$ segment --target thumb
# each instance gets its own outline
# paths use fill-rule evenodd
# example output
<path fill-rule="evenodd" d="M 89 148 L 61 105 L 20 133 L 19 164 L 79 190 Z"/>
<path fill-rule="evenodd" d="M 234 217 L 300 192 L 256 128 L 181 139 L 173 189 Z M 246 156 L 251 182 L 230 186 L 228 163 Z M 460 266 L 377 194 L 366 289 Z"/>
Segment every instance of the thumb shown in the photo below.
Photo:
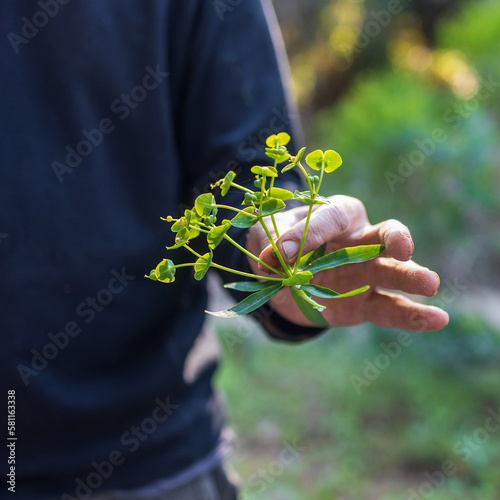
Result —
<path fill-rule="evenodd" d="M 358 227 L 366 218 L 366 213 L 363 204 L 357 199 L 345 196 L 335 196 L 330 198 L 330 204 L 322 205 L 312 213 L 307 228 L 307 237 L 303 245 L 302 256 L 326 243 L 342 237 Z M 284 260 L 288 263 L 296 262 L 306 226 L 307 221 L 305 217 L 294 225 L 277 240 L 277 246 Z"/>

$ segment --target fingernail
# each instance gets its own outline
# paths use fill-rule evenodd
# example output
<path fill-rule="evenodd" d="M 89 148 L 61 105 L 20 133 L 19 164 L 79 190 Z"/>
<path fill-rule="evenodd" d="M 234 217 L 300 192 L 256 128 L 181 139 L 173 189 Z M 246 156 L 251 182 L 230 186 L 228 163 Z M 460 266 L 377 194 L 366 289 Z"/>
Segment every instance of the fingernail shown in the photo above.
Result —
<path fill-rule="evenodd" d="M 289 261 L 294 259 L 293 258 L 298 254 L 299 249 L 299 245 L 296 241 L 292 240 L 289 240 L 282 243 L 282 247 L 283 251 L 284 252 L 286 257 Z"/>

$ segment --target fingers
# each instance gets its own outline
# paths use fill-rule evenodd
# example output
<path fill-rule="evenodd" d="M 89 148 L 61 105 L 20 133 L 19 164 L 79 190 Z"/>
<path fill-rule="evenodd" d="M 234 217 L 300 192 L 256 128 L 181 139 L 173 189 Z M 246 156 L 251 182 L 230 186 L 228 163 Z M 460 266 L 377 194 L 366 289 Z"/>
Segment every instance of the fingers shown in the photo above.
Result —
<path fill-rule="evenodd" d="M 335 277 L 335 283 L 331 283 L 330 286 L 334 286 L 339 291 L 345 291 L 367 285 L 374 287 L 380 287 L 385 289 L 401 291 L 407 293 L 431 297 L 436 294 L 440 284 L 439 276 L 434 272 L 411 261 L 407 262 L 401 262 L 391 258 L 380 258 L 367 262 L 357 264 L 341 266 L 336 270 Z"/>
<path fill-rule="evenodd" d="M 406 261 L 410 259 L 414 250 L 414 244 L 409 229 L 402 223 L 393 219 L 391 219 L 372 226 L 367 226 L 356 239 L 358 245 L 377 244 L 382 244 L 386 246 L 386 253 L 390 256 L 401 261 Z"/>
<path fill-rule="evenodd" d="M 322 205 L 313 212 L 310 219 L 307 233 L 307 237 L 302 254 L 302 256 L 326 243 L 341 237 L 362 227 L 367 223 L 366 211 L 363 205 L 359 200 L 346 196 L 335 196 L 330 198 L 331 203 L 327 205 Z M 277 246 L 286 262 L 293 263 L 297 258 L 306 223 L 305 217 L 293 226 L 277 240 Z"/>
<path fill-rule="evenodd" d="M 383 327 L 392 327 L 410 331 L 426 332 L 437 331 L 445 327 L 449 321 L 449 316 L 445 311 L 433 306 L 429 306 L 417 303 L 401 295 L 386 292 L 376 291 L 371 294 L 364 304 L 364 320 Z"/>

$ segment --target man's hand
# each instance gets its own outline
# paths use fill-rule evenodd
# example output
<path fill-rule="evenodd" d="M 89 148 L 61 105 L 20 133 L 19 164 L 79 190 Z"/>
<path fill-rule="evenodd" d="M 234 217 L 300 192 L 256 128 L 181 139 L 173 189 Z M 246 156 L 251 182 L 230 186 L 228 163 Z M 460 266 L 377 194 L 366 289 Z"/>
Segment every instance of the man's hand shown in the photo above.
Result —
<path fill-rule="evenodd" d="M 418 303 L 404 295 L 387 291 L 391 290 L 430 297 L 435 295 L 439 286 L 439 278 L 437 274 L 411 261 L 414 245 L 408 228 L 396 220 L 388 220 L 375 225 L 369 223 L 364 205 L 357 199 L 345 196 L 331 196 L 329 205 L 319 205 L 311 217 L 304 249 L 303 256 L 327 242 L 327 253 L 349 246 L 380 244 L 387 246 L 383 256 L 367 262 L 342 266 L 315 274 L 312 283 L 326 287 L 342 293 L 367 285 L 371 286 L 369 291 L 349 298 L 331 299 L 314 299 L 326 306 L 323 316 L 330 326 L 351 325 L 369 322 L 385 327 L 394 327 L 406 330 L 421 331 L 438 331 L 448 323 L 448 314 L 439 308 Z M 289 210 L 276 215 L 276 219 L 280 235 L 277 245 L 285 261 L 289 263 L 295 262 L 304 230 L 307 207 Z M 272 249 L 260 224 L 250 228 L 247 249 L 275 268 L 281 268 L 278 259 L 272 255 Z M 284 290 L 270 301 L 275 311 L 288 320 L 299 325 L 310 326 L 290 296 L 288 290 Z M 253 270 L 257 274 L 268 275 L 267 267 L 259 268 L 255 261 L 249 260 Z"/>

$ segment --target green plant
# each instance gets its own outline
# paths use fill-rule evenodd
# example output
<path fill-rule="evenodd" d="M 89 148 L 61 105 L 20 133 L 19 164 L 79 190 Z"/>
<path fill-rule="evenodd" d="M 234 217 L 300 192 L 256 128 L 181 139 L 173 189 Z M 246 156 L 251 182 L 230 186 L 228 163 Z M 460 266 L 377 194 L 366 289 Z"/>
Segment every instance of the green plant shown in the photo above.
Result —
<path fill-rule="evenodd" d="M 263 305 L 283 289 L 288 288 L 294 301 L 309 321 L 320 326 L 328 326 L 321 313 L 326 308 L 312 297 L 332 299 L 350 296 L 365 292 L 370 286 L 365 286 L 342 294 L 330 289 L 310 283 L 315 273 L 349 263 L 363 262 L 378 256 L 384 249 L 383 245 L 367 245 L 344 248 L 326 255 L 326 244 L 307 254 L 303 254 L 310 219 L 314 206 L 318 204 L 328 204 L 329 200 L 320 195 L 319 191 L 325 173 L 331 173 L 343 163 L 340 155 L 332 150 L 311 152 L 305 158 L 306 164 L 320 175 L 310 175 L 301 163 L 305 153 L 304 147 L 293 157 L 286 148 L 290 138 L 287 133 L 269 136 L 266 142 L 266 155 L 274 160 L 274 166 L 253 166 L 250 171 L 256 175 L 254 183 L 256 190 L 234 183 L 235 173 L 231 171 L 211 187 L 219 187 L 223 198 L 231 188 L 241 190 L 244 196 L 241 208 L 217 203 L 213 193 L 204 193 L 197 197 L 193 208 L 185 210 L 184 216 L 178 219 L 168 216 L 165 220 L 173 224 L 171 230 L 176 233 L 175 242 L 168 250 L 184 247 L 196 257 L 196 262 L 176 264 L 170 259 L 163 259 L 146 277 L 156 281 L 170 283 L 174 281 L 176 268 L 193 266 L 195 279 L 202 280 L 211 266 L 251 280 L 225 284 L 226 288 L 250 294 L 234 306 L 222 311 L 208 313 L 220 317 L 227 318 L 248 314 Z M 280 237 L 275 215 L 285 209 L 287 200 L 296 200 L 309 206 L 297 261 L 292 265 L 284 261 L 274 240 Z M 262 225 L 281 267 L 277 269 L 262 260 L 235 241 L 228 233 L 232 227 L 243 229 L 249 228 L 258 223 Z M 213 250 L 224 240 L 270 271 L 270 276 L 263 276 L 225 267 L 213 261 Z M 296 168 L 303 174 L 309 190 L 292 192 L 274 185 L 279 175 L 277 165 L 286 163 L 280 173 Z M 202 255 L 189 245 L 190 241 L 201 235 L 205 235 L 209 251 Z M 218 225 L 217 214 L 219 209 L 237 213 L 231 220 L 225 219 Z"/>

